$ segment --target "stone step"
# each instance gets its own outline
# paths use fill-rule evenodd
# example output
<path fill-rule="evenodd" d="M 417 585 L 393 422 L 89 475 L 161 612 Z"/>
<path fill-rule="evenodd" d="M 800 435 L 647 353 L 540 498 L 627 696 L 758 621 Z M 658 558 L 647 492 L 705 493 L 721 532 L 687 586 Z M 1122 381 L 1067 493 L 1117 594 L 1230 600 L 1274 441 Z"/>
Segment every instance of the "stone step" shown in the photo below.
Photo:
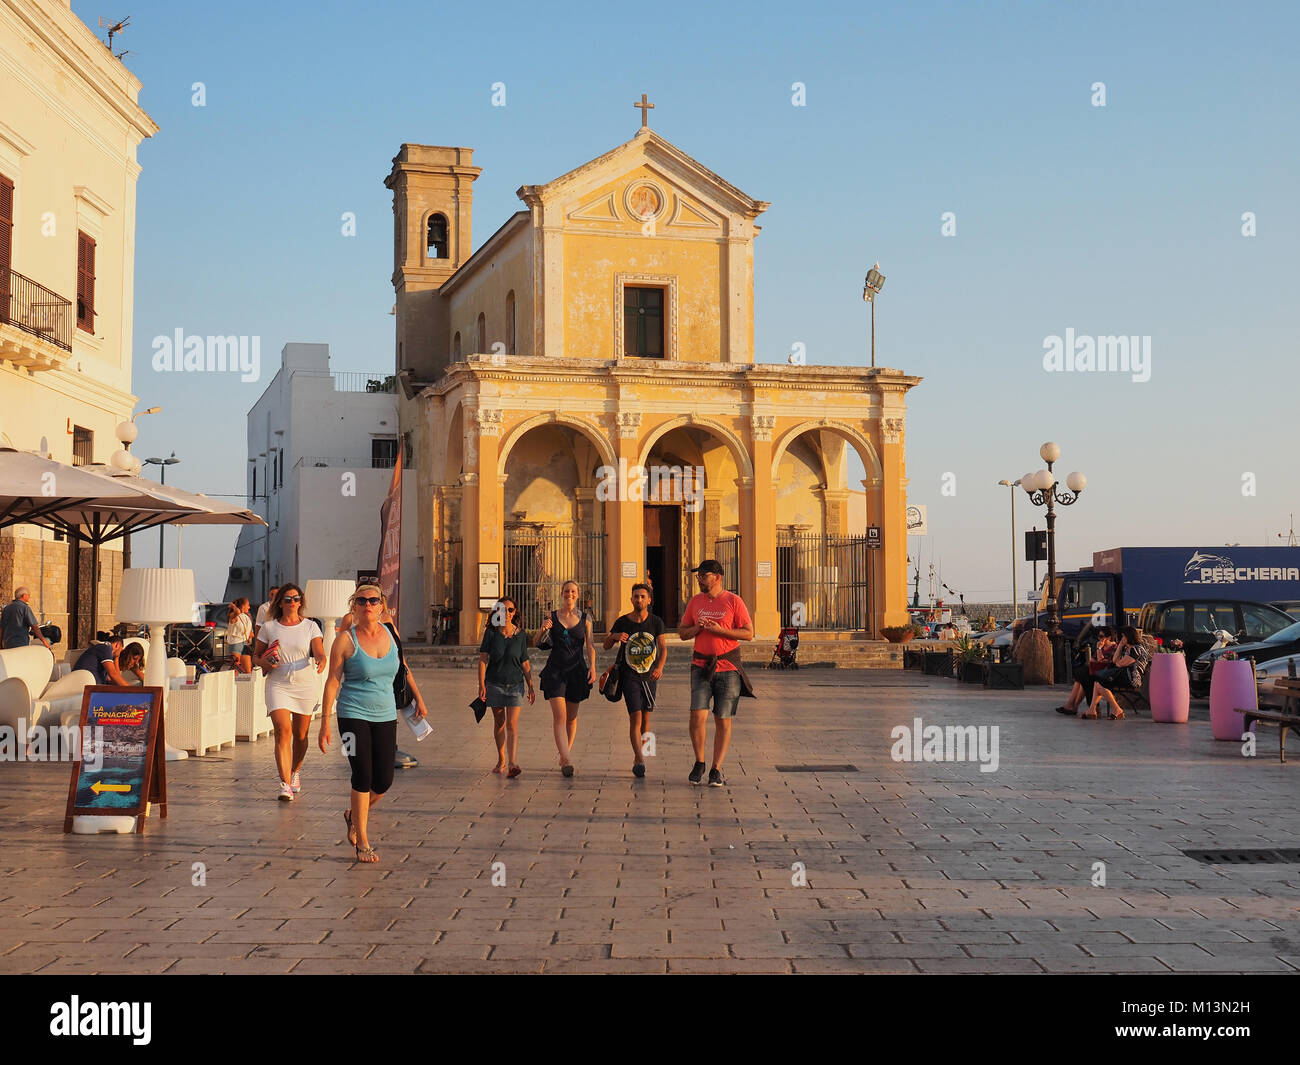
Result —
<path fill-rule="evenodd" d="M 800 668 L 840 668 L 897 670 L 902 668 L 902 646 L 881 641 L 805 641 L 798 648 L 797 659 Z M 460 646 L 448 645 L 435 647 L 407 646 L 405 652 L 408 663 L 414 668 L 452 668 L 471 667 L 478 662 L 477 647 L 469 645 Z M 742 660 L 748 668 L 764 668 L 773 658 L 772 643 L 765 641 L 761 644 L 741 645 Z M 667 672 L 687 672 L 690 661 L 688 645 L 670 641 Z M 545 663 L 549 652 L 543 649 L 529 649 L 529 661 L 534 671 L 540 670 Z M 614 652 L 597 648 L 597 666 L 601 671 L 613 660 Z"/>

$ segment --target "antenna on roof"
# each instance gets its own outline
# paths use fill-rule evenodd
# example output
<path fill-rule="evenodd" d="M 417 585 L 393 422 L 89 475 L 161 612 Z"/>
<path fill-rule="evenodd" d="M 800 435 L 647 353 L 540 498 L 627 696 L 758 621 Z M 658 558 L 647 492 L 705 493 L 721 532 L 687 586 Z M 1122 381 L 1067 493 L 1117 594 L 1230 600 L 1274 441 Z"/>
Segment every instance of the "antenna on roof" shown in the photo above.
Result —
<path fill-rule="evenodd" d="M 111 53 L 113 46 L 113 40 L 116 35 L 122 33 L 130 24 L 130 17 L 129 15 L 108 27 L 108 37 L 107 46 Z M 100 28 L 104 27 L 104 17 L 100 16 L 99 21 Z M 120 59 L 129 53 L 125 51 L 115 56 Z"/>
<path fill-rule="evenodd" d="M 1287 545 L 1293 547 L 1298 545 L 1298 539 L 1294 527 L 1294 514 L 1291 515 L 1291 525 L 1288 533 L 1277 533 L 1279 539 L 1286 539 Z"/>

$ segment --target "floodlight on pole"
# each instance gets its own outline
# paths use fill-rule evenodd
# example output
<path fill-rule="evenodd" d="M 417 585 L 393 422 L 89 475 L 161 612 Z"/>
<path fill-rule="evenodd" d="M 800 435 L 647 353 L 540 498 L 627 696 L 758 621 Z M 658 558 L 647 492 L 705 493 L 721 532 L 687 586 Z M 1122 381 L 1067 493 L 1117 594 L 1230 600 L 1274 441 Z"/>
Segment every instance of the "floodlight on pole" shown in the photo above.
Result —
<path fill-rule="evenodd" d="M 1015 499 L 1014 488 L 1021 485 L 1021 479 L 1013 480 L 1002 479 L 997 483 L 1001 486 L 1006 486 L 1010 488 L 1011 512 L 1011 550 L 1012 572 L 1012 599 L 1014 620 L 1019 620 L 1019 610 L 1016 567 L 1015 511 L 1014 507 Z"/>
<path fill-rule="evenodd" d="M 173 451 L 168 459 L 151 457 L 144 460 L 144 465 L 160 465 L 160 483 L 165 486 L 165 473 L 167 466 L 180 462 Z M 164 549 L 164 525 L 159 525 L 160 540 L 159 549 L 159 569 L 164 567 L 163 555 Z"/>
<path fill-rule="evenodd" d="M 868 271 L 864 284 L 863 299 L 871 304 L 872 309 L 871 326 L 871 366 L 875 368 L 875 298 L 880 292 L 886 279 L 879 269 L 879 262 L 877 261 L 874 267 Z"/>

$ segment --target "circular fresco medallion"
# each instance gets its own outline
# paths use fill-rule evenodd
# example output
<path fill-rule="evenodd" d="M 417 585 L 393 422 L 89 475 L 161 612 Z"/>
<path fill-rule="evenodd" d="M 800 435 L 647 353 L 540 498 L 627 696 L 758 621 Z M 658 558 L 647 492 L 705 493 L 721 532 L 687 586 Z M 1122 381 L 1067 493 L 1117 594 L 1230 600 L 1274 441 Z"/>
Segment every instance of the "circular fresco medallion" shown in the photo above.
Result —
<path fill-rule="evenodd" d="M 629 185 L 625 191 L 625 205 L 634 219 L 643 222 L 659 218 L 664 212 L 666 205 L 666 197 L 662 190 L 653 183 L 642 181 Z"/>

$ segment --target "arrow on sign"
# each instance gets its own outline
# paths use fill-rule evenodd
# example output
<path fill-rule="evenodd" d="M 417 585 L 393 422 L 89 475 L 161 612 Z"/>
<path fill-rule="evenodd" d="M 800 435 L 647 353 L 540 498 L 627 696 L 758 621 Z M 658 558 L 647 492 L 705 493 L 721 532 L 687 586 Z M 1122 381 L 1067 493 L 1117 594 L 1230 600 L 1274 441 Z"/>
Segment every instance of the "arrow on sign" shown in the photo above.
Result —
<path fill-rule="evenodd" d="M 132 786 L 125 784 L 105 784 L 97 780 L 91 787 L 92 792 L 99 794 L 103 792 L 129 792 Z"/>

